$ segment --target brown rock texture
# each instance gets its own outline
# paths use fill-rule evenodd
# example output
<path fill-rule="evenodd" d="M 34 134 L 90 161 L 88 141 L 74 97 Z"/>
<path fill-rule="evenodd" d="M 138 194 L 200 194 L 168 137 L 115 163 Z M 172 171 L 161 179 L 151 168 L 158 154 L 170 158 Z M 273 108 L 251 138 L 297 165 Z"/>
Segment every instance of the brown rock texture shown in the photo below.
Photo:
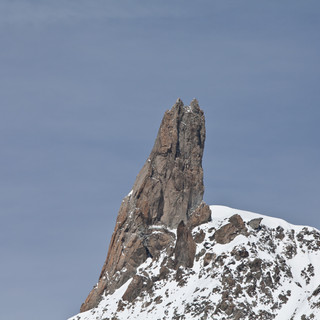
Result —
<path fill-rule="evenodd" d="M 195 251 L 195 244 L 192 238 L 190 230 L 196 226 L 211 220 L 211 212 L 208 206 L 202 201 L 204 192 L 202 160 L 205 138 L 205 122 L 204 115 L 198 104 L 197 100 L 193 100 L 189 106 L 184 106 L 182 101 L 178 99 L 174 106 L 164 114 L 152 151 L 137 177 L 132 190 L 123 200 L 117 217 L 116 224 L 111 240 L 106 260 L 103 266 L 98 283 L 92 290 L 81 307 L 80 312 L 88 310 L 98 305 L 102 295 L 112 293 L 129 279 L 133 278 L 126 295 L 127 300 L 134 299 L 134 287 L 141 288 L 141 278 L 134 278 L 137 268 L 149 257 L 156 259 L 162 250 L 166 250 L 168 255 L 172 255 L 176 237 L 174 232 L 170 231 L 183 222 L 183 231 L 180 245 L 185 244 L 190 252 Z M 187 266 L 192 265 L 190 256 L 187 260 L 182 259 L 181 264 Z"/>
<path fill-rule="evenodd" d="M 122 298 L 125 301 L 131 302 L 144 291 L 150 290 L 152 286 L 152 282 L 149 278 L 137 275 L 135 275 L 132 280 L 124 294 Z"/>
<path fill-rule="evenodd" d="M 214 239 L 218 242 L 216 243 L 225 244 L 231 242 L 235 237 L 241 234 L 247 236 L 248 232 L 246 227 L 240 215 L 236 214 L 229 218 L 229 223 L 223 226 L 215 232 L 214 237 Z"/>
<path fill-rule="evenodd" d="M 190 229 L 185 225 L 183 221 L 181 221 L 177 229 L 177 239 L 175 249 L 175 265 L 177 269 L 180 266 L 191 268 L 193 267 L 196 249 L 196 244 L 192 236 Z"/>
<path fill-rule="evenodd" d="M 171 228 L 176 228 L 182 219 L 186 222 L 192 211 L 196 209 L 202 201 L 204 191 L 203 180 L 202 159 L 205 137 L 205 122 L 203 112 L 200 108 L 197 101 L 193 100 L 190 106 L 183 106 L 182 102 L 179 98 L 173 108 L 165 113 L 152 151 L 148 159 L 139 174 L 135 182 L 133 189 L 133 197 L 136 201 L 136 205 L 140 210 L 143 218 L 149 223 L 161 222 Z"/>
<path fill-rule="evenodd" d="M 206 203 L 202 202 L 192 213 L 189 218 L 187 224 L 187 226 L 191 229 L 204 223 L 211 221 L 211 211 L 209 207 Z"/>

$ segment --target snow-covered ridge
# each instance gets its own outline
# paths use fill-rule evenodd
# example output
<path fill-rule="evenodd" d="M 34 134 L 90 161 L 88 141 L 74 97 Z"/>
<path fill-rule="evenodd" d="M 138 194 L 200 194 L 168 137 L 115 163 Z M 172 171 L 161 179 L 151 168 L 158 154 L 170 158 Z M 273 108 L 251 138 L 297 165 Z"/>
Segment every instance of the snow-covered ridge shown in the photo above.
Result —
<path fill-rule="evenodd" d="M 307 226 L 297 225 L 291 224 L 286 221 L 282 219 L 261 214 L 243 210 L 235 209 L 230 207 L 219 205 L 211 205 L 210 208 L 212 212 L 212 219 L 221 221 L 230 217 L 235 214 L 239 214 L 243 219 L 243 220 L 247 221 L 258 218 L 263 218 L 263 224 L 271 228 L 276 228 L 280 226 L 287 229 L 301 229 Z M 311 227 L 307 228 L 315 229 Z"/>
<path fill-rule="evenodd" d="M 74 316 L 69 320 L 144 319 L 204 319 L 229 320 L 252 319 L 301 320 L 320 319 L 320 232 L 316 229 L 309 227 L 292 225 L 283 220 L 223 206 L 211 206 L 212 221 L 194 228 L 192 233 L 197 245 L 195 259 L 193 268 L 181 268 L 176 269 L 172 267 L 172 259 L 163 252 L 157 260 L 149 258 L 137 269 L 137 279 L 142 279 L 139 294 L 131 303 L 122 299 L 132 279 L 128 281 L 111 295 L 105 296 L 96 308 Z M 227 224 L 233 215 L 239 215 L 244 222 L 247 230 L 245 233 L 236 235 L 232 241 L 224 244 L 218 243 L 215 238 L 216 231 Z M 250 226 L 249 222 L 262 217 L 258 225 Z"/>

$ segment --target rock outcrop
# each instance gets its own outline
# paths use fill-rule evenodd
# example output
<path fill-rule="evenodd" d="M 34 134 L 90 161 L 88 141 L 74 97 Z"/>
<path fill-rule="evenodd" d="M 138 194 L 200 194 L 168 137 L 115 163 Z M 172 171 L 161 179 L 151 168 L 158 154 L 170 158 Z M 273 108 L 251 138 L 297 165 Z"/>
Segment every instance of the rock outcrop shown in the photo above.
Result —
<path fill-rule="evenodd" d="M 196 249 L 196 243 L 193 238 L 190 229 L 185 225 L 183 221 L 181 221 L 177 229 L 177 239 L 175 249 L 175 265 L 177 269 L 181 266 L 191 268 L 193 267 L 194 260 Z"/>
<path fill-rule="evenodd" d="M 261 225 L 260 227 L 261 221 L 264 219 L 262 218 L 258 218 L 254 219 L 251 219 L 253 220 L 249 221 L 248 225 L 252 228 L 256 230 L 257 230 L 261 229 Z"/>
<path fill-rule="evenodd" d="M 154 146 L 151 153 L 137 177 L 132 190 L 124 199 L 121 205 L 110 244 L 108 254 L 100 275 L 98 283 L 89 294 L 86 300 L 81 307 L 81 312 L 85 311 L 97 306 L 103 294 L 111 294 L 128 280 L 133 278 L 123 299 L 132 301 L 135 296 L 135 286 L 139 292 L 143 289 L 143 279 L 135 276 L 137 268 L 149 257 L 157 259 L 161 251 L 166 250 L 168 257 L 173 256 L 176 237 L 174 230 L 178 227 L 179 250 L 176 246 L 175 255 L 179 264 L 186 266 L 192 266 L 195 252 L 195 243 L 191 235 L 191 228 L 211 220 L 211 209 L 202 201 L 204 192 L 202 162 L 205 138 L 205 122 L 204 115 L 198 104 L 197 100 L 193 100 L 189 106 L 185 106 L 179 98 L 172 109 L 165 112 Z M 178 251 L 184 251 L 182 256 Z M 148 283 L 148 287 L 153 284 Z"/>
<path fill-rule="evenodd" d="M 218 229 L 214 235 L 214 238 L 218 244 L 225 244 L 230 242 L 237 236 L 241 234 L 247 236 L 248 232 L 246 227 L 240 215 L 236 214 L 229 218 L 229 223 L 223 226 L 219 229 Z"/>

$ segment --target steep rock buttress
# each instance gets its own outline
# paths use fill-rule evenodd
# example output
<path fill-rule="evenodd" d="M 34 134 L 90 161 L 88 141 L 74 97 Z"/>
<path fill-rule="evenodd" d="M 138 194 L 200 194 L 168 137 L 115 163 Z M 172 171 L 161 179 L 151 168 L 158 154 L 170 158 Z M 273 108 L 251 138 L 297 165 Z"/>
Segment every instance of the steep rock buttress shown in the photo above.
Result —
<path fill-rule="evenodd" d="M 137 177 L 132 190 L 123 200 L 118 215 L 115 228 L 112 236 L 107 257 L 102 269 L 98 283 L 92 290 L 81 307 L 80 312 L 85 311 L 97 306 L 103 294 L 111 294 L 131 278 L 132 293 L 139 286 L 140 280 L 135 278 L 137 268 L 149 257 L 156 259 L 162 250 L 167 250 L 168 256 L 175 254 L 176 266 L 183 265 L 189 266 L 193 264 L 194 254 L 194 245 L 189 235 L 191 229 L 200 224 L 207 222 L 211 219 L 211 212 L 208 206 L 202 201 L 204 192 L 203 179 L 202 159 L 205 139 L 205 120 L 204 115 L 198 104 L 197 100 L 193 100 L 189 106 L 184 106 L 182 101 L 178 99 L 174 106 L 169 110 L 165 112 L 155 143 L 150 155 Z M 173 250 L 177 238 L 174 231 L 178 226 L 178 246 Z M 131 296 L 128 291 L 125 298 Z"/>

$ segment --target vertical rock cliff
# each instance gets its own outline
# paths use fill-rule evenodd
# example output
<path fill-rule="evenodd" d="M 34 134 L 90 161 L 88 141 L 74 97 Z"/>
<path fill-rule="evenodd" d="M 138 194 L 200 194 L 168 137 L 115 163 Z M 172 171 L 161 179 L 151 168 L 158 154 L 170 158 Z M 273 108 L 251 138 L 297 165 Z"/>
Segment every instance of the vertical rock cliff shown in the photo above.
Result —
<path fill-rule="evenodd" d="M 137 269 L 148 257 L 155 259 L 159 256 L 160 251 L 167 250 L 168 257 L 175 255 L 175 265 L 192 266 L 195 252 L 195 247 L 190 230 L 200 224 L 207 222 L 211 219 L 211 212 L 208 206 L 202 201 L 204 192 L 203 179 L 202 159 L 205 139 L 205 120 L 204 115 L 198 104 L 197 100 L 193 100 L 189 106 L 185 106 L 179 98 L 172 108 L 165 113 L 151 153 L 137 177 L 132 190 L 123 200 L 119 211 L 106 260 L 103 266 L 98 283 L 92 290 L 81 307 L 81 312 L 85 311 L 97 306 L 103 294 L 111 294 L 131 278 L 133 279 L 130 284 L 131 291 L 127 292 L 124 298 L 130 299 L 130 294 L 142 284 L 141 279 L 134 277 Z M 175 250 L 173 249 L 176 239 L 176 229 L 179 225 L 178 239 Z"/>

